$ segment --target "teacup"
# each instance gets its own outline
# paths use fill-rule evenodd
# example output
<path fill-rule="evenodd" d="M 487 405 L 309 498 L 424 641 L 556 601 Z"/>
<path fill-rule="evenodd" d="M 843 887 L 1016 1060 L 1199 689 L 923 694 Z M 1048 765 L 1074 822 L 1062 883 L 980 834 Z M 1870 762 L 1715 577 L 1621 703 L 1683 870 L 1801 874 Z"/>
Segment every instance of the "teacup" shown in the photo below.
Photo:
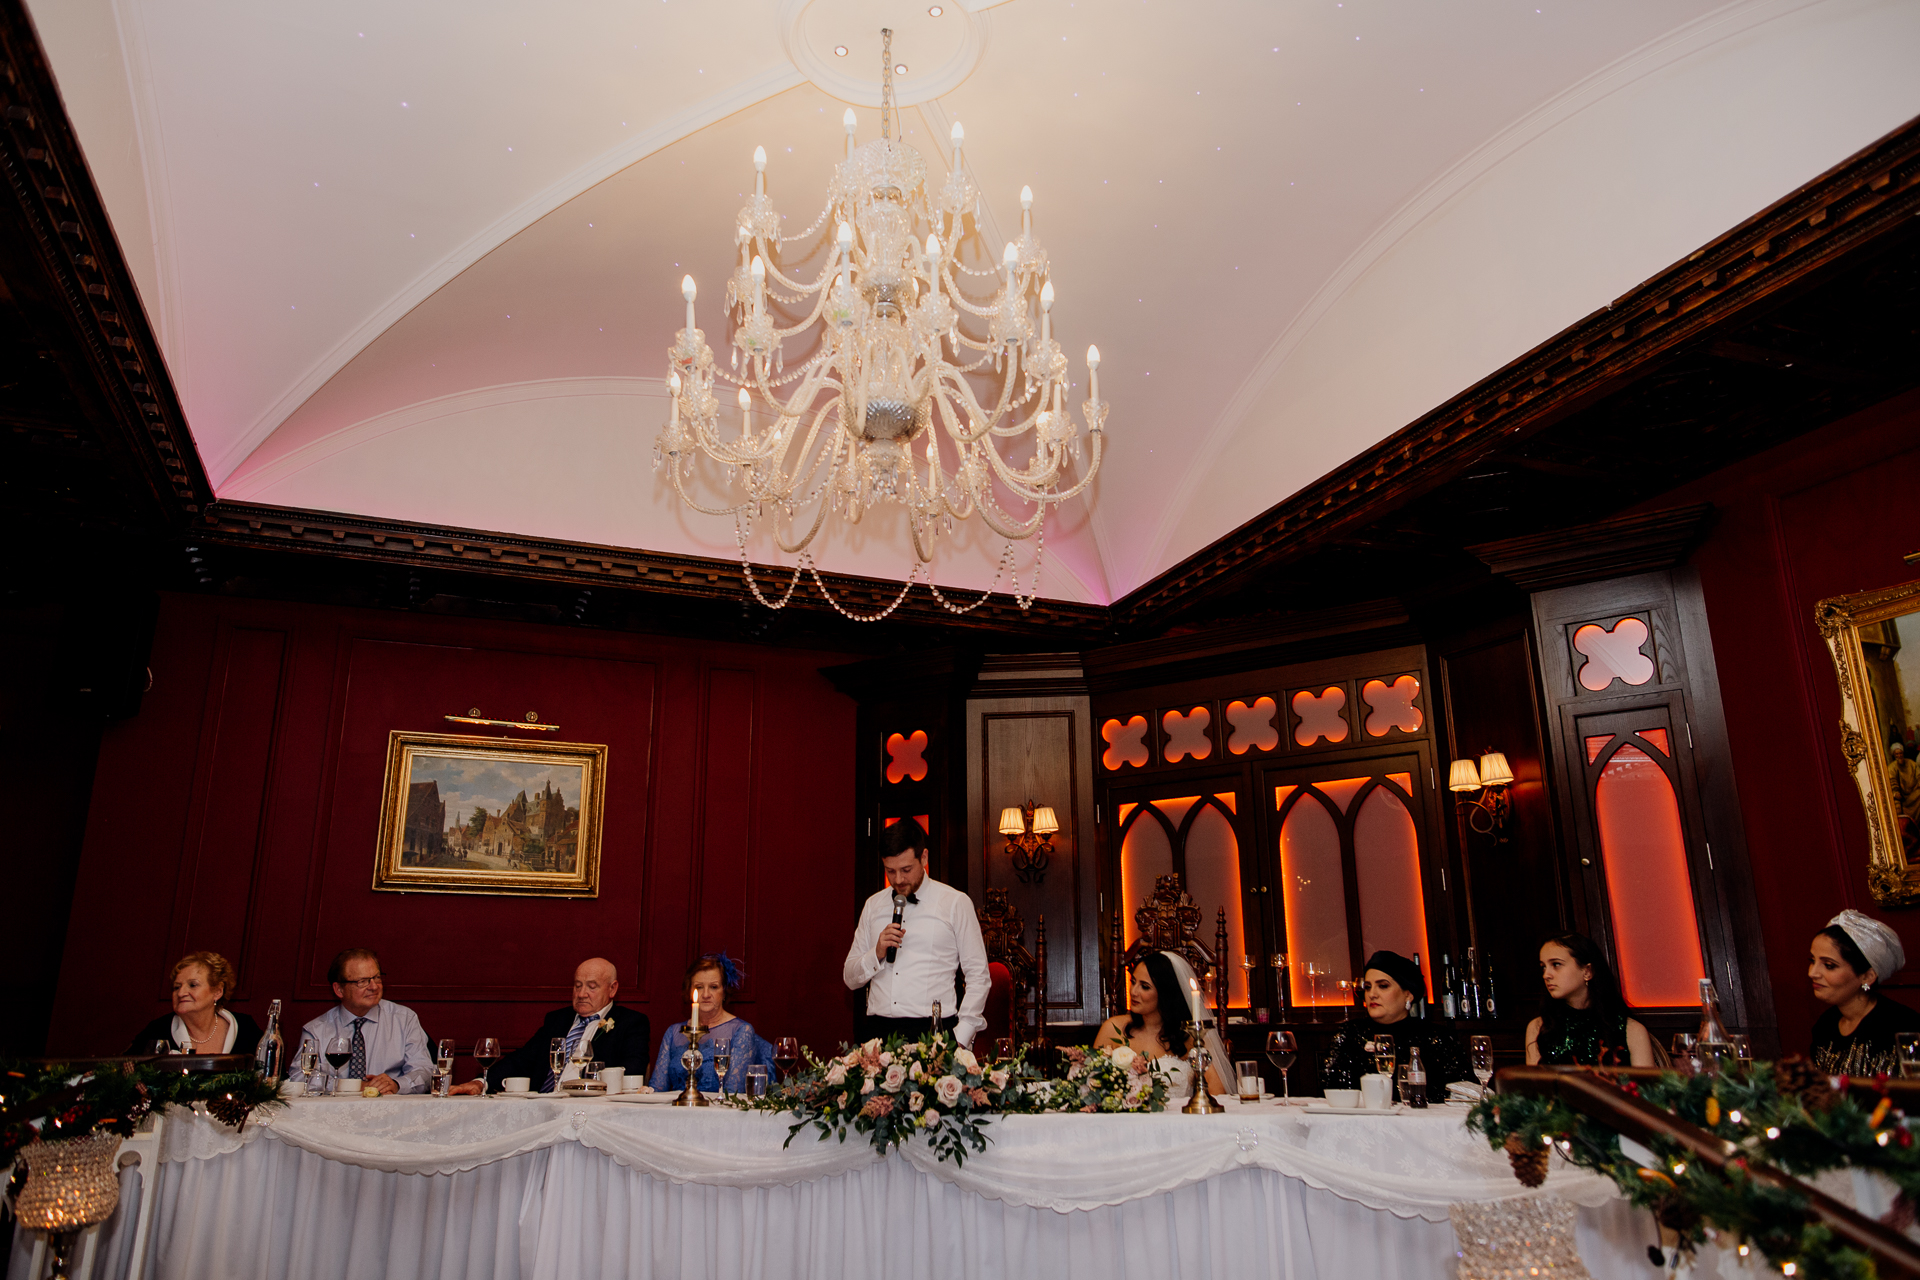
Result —
<path fill-rule="evenodd" d="M 1324 1094 L 1327 1105 L 1342 1109 L 1360 1109 L 1362 1092 L 1357 1089 L 1325 1089 Z"/>
<path fill-rule="evenodd" d="M 1383 1074 L 1369 1073 L 1361 1077 L 1360 1083 L 1363 1106 L 1369 1109 L 1390 1109 L 1393 1101 L 1393 1088 L 1391 1078 Z"/>
<path fill-rule="evenodd" d="M 303 1096 L 306 1092 L 307 1087 L 305 1081 L 293 1080 L 282 1081 L 279 1090 L 280 1096 L 284 1098 L 293 1098 Z"/>
<path fill-rule="evenodd" d="M 502 1080 L 502 1091 L 509 1094 L 524 1094 L 530 1091 L 531 1081 L 530 1077 L 507 1077 Z"/>
<path fill-rule="evenodd" d="M 611 1095 L 623 1092 L 625 1085 L 625 1068 L 603 1067 L 597 1078 L 604 1084 L 607 1093 Z"/>
<path fill-rule="evenodd" d="M 339 1095 L 349 1096 L 358 1095 L 361 1091 L 363 1082 L 360 1078 L 350 1077 L 336 1077 L 334 1081 L 333 1092 Z"/>

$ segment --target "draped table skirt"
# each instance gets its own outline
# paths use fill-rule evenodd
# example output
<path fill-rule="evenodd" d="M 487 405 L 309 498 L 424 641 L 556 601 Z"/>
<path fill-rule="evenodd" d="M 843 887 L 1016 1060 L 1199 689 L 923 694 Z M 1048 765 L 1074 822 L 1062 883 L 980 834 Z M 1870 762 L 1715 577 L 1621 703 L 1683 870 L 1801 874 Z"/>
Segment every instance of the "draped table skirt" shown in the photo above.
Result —
<path fill-rule="evenodd" d="M 719 1108 L 680 1109 L 614 1100 L 389 1098 L 376 1101 L 303 1099 L 236 1132 L 204 1115 L 170 1119 L 164 1136 L 150 1275 L 175 1280 L 233 1277 L 350 1280 L 668 1277 L 928 1280 L 1032 1276 L 1060 1280 L 1124 1277 L 1453 1277 L 1455 1243 L 1447 1206 L 1521 1195 L 1505 1159 L 1463 1128 L 1464 1108 L 1391 1116 L 1310 1115 L 1297 1108 L 1232 1106 L 1220 1117 L 1071 1115 L 993 1118 L 988 1149 L 959 1165 L 939 1161 L 918 1141 L 882 1159 L 854 1135 L 845 1144 L 804 1130 L 789 1143 L 786 1118 Z M 1545 1190 L 1582 1206 L 1580 1245 L 1590 1269 L 1601 1278 L 1645 1275 L 1651 1230 L 1599 1178 L 1561 1165 Z"/>

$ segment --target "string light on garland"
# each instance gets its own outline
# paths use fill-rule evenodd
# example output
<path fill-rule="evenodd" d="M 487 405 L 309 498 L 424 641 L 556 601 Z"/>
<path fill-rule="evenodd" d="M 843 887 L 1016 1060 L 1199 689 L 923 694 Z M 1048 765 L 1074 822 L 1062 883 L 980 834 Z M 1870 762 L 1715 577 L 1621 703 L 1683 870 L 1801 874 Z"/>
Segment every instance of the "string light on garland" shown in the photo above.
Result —
<path fill-rule="evenodd" d="M 1047 252 L 1033 235 L 1032 188 L 1021 188 L 1021 235 L 1005 245 L 998 269 L 971 269 L 962 262 L 962 245 L 976 237 L 981 194 L 964 163 L 964 130 L 952 126 L 953 165 L 944 186 L 932 190 L 922 154 L 899 139 L 890 30 L 883 30 L 880 138 L 858 144 L 855 112 L 844 115 L 845 155 L 829 182 L 827 204 L 811 227 L 793 236 L 780 235 L 782 217 L 767 192 L 765 148 L 755 149 L 755 192 L 735 218 L 737 266 L 727 283 L 724 309 L 734 328 L 724 369 L 696 323 L 697 282 L 684 276 L 685 323 L 669 351 L 671 403 L 652 458 L 686 506 L 703 514 L 733 518 L 745 579 L 754 598 L 769 609 L 785 608 L 806 572 L 837 611 L 855 621 L 877 621 L 893 613 L 922 577 L 944 609 L 960 615 L 980 606 L 1007 578 L 1014 602 L 1025 611 L 1037 596 L 1048 511 L 1086 492 L 1101 466 L 1108 406 L 1099 399 L 1099 348 L 1087 348 L 1088 398 L 1080 404 L 1087 444 L 1067 404 L 1069 360 L 1051 329 L 1055 297 Z M 915 557 L 899 596 L 877 613 L 855 614 L 834 598 L 817 570 L 811 548 L 831 517 L 849 527 L 888 504 L 904 509 Z M 969 605 L 954 604 L 939 592 L 931 570 L 938 539 L 975 516 L 1006 542 L 989 589 Z M 769 523 L 779 549 L 797 557 L 791 583 L 774 599 L 762 592 L 747 553 L 755 519 Z M 795 279 L 781 265 L 781 245 L 811 243 L 831 223 L 830 257 L 813 280 Z M 726 505 L 704 505 L 687 488 L 701 457 L 720 467 L 730 489 Z M 1022 590 L 1012 544 L 1031 538 L 1034 546 L 1031 583 Z M 738 418 L 723 425 L 717 384 L 737 387 Z M 783 368 L 788 342 L 809 354 L 793 372 Z M 1032 455 L 1018 467 L 1009 455 L 1029 443 Z M 992 291 L 982 298 L 967 293 L 982 283 Z"/>

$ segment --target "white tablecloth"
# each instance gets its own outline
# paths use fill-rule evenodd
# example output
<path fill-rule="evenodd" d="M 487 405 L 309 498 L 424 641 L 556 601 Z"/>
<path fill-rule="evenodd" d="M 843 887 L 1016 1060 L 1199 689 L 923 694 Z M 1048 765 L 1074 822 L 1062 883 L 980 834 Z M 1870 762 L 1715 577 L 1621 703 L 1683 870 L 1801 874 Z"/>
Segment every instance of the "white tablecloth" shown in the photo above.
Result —
<path fill-rule="evenodd" d="M 318 1280 L 635 1276 L 942 1280 L 946 1277 L 1206 1277 L 1452 1277 L 1455 1245 L 1447 1205 L 1520 1194 L 1505 1159 L 1463 1128 L 1464 1108 L 1388 1116 L 1313 1116 L 1293 1107 L 1233 1107 L 1224 1115 L 1000 1117 L 989 1122 L 990 1147 L 961 1165 L 939 1162 L 918 1142 L 882 1160 L 858 1139 L 820 1141 L 809 1128 L 783 1149 L 789 1122 L 778 1116 L 605 1101 L 391 1098 L 374 1101 L 303 1100 L 236 1133 L 206 1116 L 182 1117 L 165 1131 L 151 1275 L 168 1278 L 277 1277 Z M 1560 1166 L 1547 1190 L 1583 1206 L 1582 1246 L 1597 1277 L 1644 1276 L 1651 1226 L 1626 1214 L 1603 1179 Z"/>

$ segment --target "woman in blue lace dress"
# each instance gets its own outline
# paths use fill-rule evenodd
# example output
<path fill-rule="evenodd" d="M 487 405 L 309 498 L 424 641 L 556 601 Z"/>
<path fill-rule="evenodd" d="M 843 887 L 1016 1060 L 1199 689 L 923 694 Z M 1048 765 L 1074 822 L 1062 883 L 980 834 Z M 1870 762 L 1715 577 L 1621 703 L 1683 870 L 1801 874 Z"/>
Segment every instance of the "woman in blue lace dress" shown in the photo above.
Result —
<path fill-rule="evenodd" d="M 718 1059 L 724 1054 L 728 1059 L 724 1080 L 726 1092 L 745 1092 L 748 1067 L 755 1065 L 768 1066 L 770 1078 L 773 1058 L 772 1045 L 757 1035 L 749 1023 L 725 1011 L 725 996 L 737 988 L 742 977 L 738 965 L 723 952 L 698 958 L 687 970 L 683 1004 L 689 1005 L 696 996 L 700 1002 L 700 1046 L 704 1059 L 699 1072 L 699 1088 L 704 1092 L 717 1092 L 721 1087 Z M 677 1092 L 684 1089 L 688 1075 L 682 1059 L 688 1047 L 683 1021 L 675 1021 L 663 1035 L 648 1086 L 654 1091 Z"/>

